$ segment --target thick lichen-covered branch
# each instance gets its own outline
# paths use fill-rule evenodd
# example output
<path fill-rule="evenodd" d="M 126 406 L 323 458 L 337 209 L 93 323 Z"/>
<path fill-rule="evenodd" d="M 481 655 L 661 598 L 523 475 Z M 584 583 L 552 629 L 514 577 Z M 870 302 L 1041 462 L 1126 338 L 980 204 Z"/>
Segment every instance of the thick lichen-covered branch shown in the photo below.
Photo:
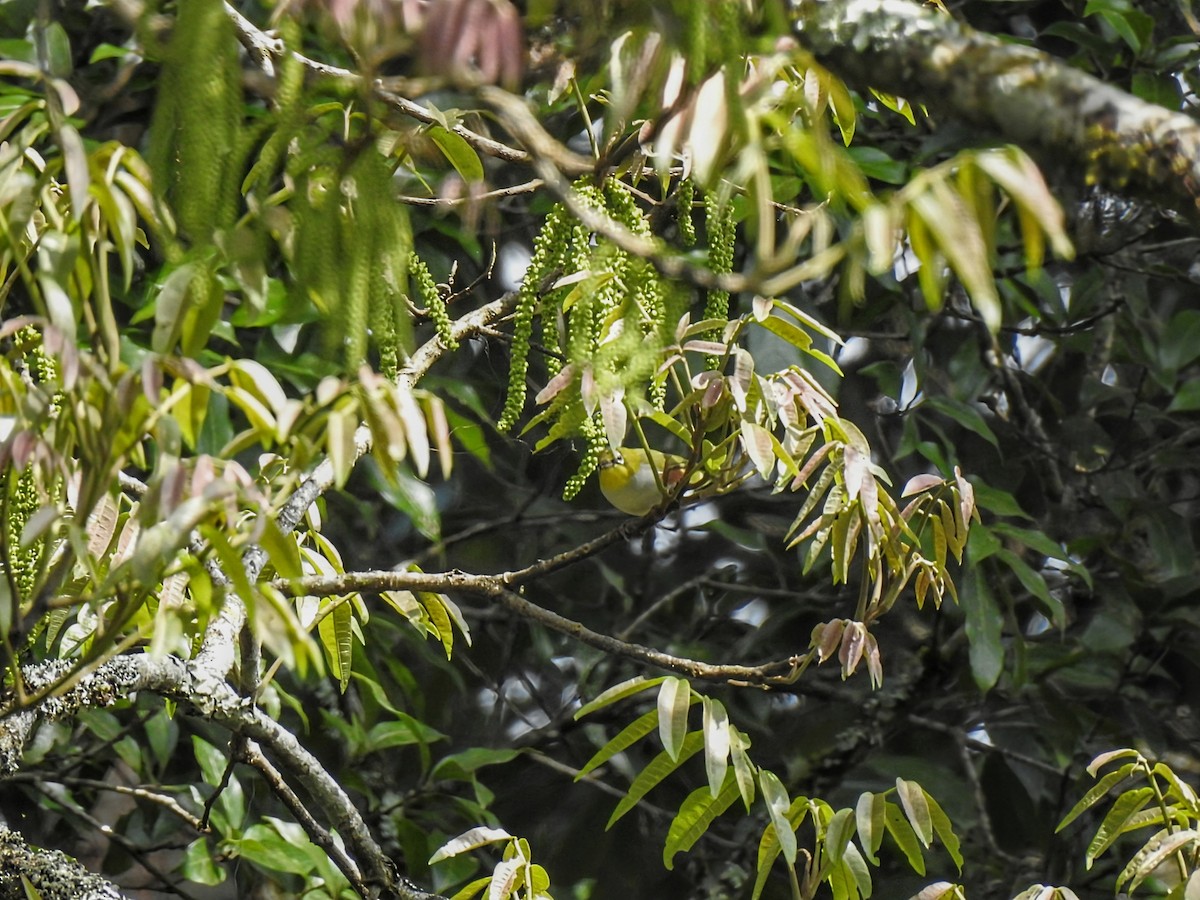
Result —
<path fill-rule="evenodd" d="M 109 706 L 140 691 L 149 691 L 187 705 L 196 714 L 262 744 L 316 802 L 332 826 L 346 842 L 365 881 L 412 900 L 431 896 L 397 879 L 395 869 L 372 836 L 362 816 L 345 791 L 294 734 L 241 696 L 227 683 L 196 671 L 197 665 L 169 656 L 157 658 L 148 654 L 130 654 L 115 658 L 77 679 L 70 689 L 44 699 L 34 707 L 0 710 L 0 774 L 17 771 L 24 746 L 37 722 L 72 719 L 83 709 Z M 23 679 L 34 692 L 58 682 L 70 669 L 69 662 L 61 661 L 23 668 Z"/>
<path fill-rule="evenodd" d="M 108 881 L 89 872 L 62 852 L 31 847 L 19 834 L 0 825 L 0 897 L 22 898 L 35 895 L 45 900 L 122 900 L 127 896 Z M 36 895 L 28 893 L 22 879 L 36 891 Z"/>
<path fill-rule="evenodd" d="M 802 0 L 796 4 L 795 30 L 803 46 L 828 68 L 855 86 L 877 88 L 981 128 L 1062 165 L 1077 166 L 1091 183 L 1168 205 L 1200 220 L 1200 124 L 1185 115 L 1148 103 L 1082 72 L 1049 55 L 974 30 L 946 14 L 903 0 Z"/>

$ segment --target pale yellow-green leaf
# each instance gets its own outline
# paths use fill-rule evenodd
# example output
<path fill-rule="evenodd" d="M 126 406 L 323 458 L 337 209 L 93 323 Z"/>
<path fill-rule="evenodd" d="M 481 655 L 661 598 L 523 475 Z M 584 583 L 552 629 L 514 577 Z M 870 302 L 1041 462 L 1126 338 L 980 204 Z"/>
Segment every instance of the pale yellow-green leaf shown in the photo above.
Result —
<path fill-rule="evenodd" d="M 349 682 L 351 674 L 352 640 L 351 620 L 353 610 L 348 600 L 344 598 L 335 598 L 318 624 L 318 633 L 329 670 L 338 681 L 340 689 L 344 692 Z"/>
<path fill-rule="evenodd" d="M 898 778 L 896 782 L 897 793 L 903 809 L 915 833 L 926 848 L 930 846 L 933 836 L 932 822 L 925 792 L 916 782 Z"/>
<path fill-rule="evenodd" d="M 429 865 L 493 843 L 511 839 L 512 835 L 502 829 L 484 826 L 480 826 L 466 831 L 442 845 L 429 860 Z"/>
<path fill-rule="evenodd" d="M 677 760 L 687 733 L 687 722 L 691 696 L 691 688 L 685 679 L 672 676 L 665 679 L 660 687 L 657 705 L 659 714 L 659 734 L 665 750 L 672 760 Z"/>
<path fill-rule="evenodd" d="M 334 472 L 334 483 L 337 488 L 344 486 L 356 461 L 355 433 L 357 422 L 353 410 L 346 408 L 335 408 L 329 412 L 326 427 L 326 446 L 328 457 Z"/>
<path fill-rule="evenodd" d="M 787 813 L 791 802 L 782 783 L 774 773 L 763 769 L 759 774 L 759 786 L 766 804 L 770 822 L 774 826 L 781 853 L 789 864 L 795 864 L 798 849 L 796 834 L 788 819 Z"/>
<path fill-rule="evenodd" d="M 747 751 L 750 746 L 750 739 L 730 724 L 730 754 L 740 795 L 748 812 L 752 805 L 756 794 L 755 781 L 756 769 L 750 760 Z"/>
<path fill-rule="evenodd" d="M 710 791 L 713 798 L 717 797 L 726 778 L 730 749 L 730 728 L 727 712 L 719 700 L 703 697 L 703 730 L 705 742 L 705 762 Z"/>
<path fill-rule="evenodd" d="M 577 720 L 595 711 L 620 700 L 661 684 L 667 676 L 648 678 L 644 676 L 637 676 L 626 681 L 607 689 L 576 711 L 573 718 Z"/>

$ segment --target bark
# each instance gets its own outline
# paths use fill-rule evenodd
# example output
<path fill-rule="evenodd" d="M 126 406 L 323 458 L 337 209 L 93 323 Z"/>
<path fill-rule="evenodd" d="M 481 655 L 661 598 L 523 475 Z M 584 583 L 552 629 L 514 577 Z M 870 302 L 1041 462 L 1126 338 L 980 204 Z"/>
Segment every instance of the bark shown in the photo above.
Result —
<path fill-rule="evenodd" d="M 945 14 L 904 0 L 799 0 L 795 28 L 800 41 L 822 64 L 855 87 L 874 87 L 981 128 L 1032 153 L 1081 172 L 1088 183 L 1169 206 L 1200 222 L 1200 125 L 1190 117 L 1141 100 L 1073 68 L 1048 54 L 976 31 Z"/>
<path fill-rule="evenodd" d="M 0 898 L 24 898 L 28 896 L 24 883 L 32 886 L 43 900 L 124 900 L 126 895 L 105 879 L 90 873 L 78 863 L 59 851 L 44 850 L 31 847 L 16 833 L 0 824 Z"/>

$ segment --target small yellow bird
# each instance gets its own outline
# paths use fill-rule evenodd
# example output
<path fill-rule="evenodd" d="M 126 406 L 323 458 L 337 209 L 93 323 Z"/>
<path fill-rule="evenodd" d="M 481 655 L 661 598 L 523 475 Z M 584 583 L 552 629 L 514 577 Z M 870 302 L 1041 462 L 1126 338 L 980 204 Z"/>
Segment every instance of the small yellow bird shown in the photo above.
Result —
<path fill-rule="evenodd" d="M 647 451 L 641 448 L 622 448 L 618 451 L 605 450 L 601 452 L 598 462 L 600 490 L 610 504 L 619 510 L 633 516 L 643 516 L 666 499 L 661 490 L 670 491 L 682 479 L 688 464 L 684 458 L 654 450 L 648 451 L 653 467 L 648 462 Z M 655 478 L 654 469 L 658 470 L 659 480 Z"/>

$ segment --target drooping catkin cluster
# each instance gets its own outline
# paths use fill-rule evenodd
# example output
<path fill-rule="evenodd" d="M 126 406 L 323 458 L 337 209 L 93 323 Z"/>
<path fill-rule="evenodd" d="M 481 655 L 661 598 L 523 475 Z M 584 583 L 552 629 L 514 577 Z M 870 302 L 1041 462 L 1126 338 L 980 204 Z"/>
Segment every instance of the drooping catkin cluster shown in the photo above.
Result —
<path fill-rule="evenodd" d="M 215 231 L 232 225 L 238 210 L 241 160 L 248 147 L 241 128 L 243 112 L 242 85 L 237 38 L 220 0 L 187 0 L 178 4 L 176 19 L 159 78 L 159 95 L 151 128 L 148 157 L 157 184 L 174 211 L 182 234 L 194 245 L 211 243 Z"/>
<path fill-rule="evenodd" d="M 557 392 L 538 418 L 550 427 L 541 444 L 578 436 L 586 444 L 580 468 L 566 485 L 565 496 L 572 497 L 589 477 L 607 440 L 600 409 L 603 402 L 620 402 L 622 397 L 643 397 L 661 405 L 664 392 L 657 370 L 664 346 L 670 343 L 682 296 L 668 287 L 651 264 L 624 251 L 574 220 L 561 204 L 552 210 L 538 238 L 518 296 L 508 392 L 499 428 L 512 429 L 525 407 L 528 354 L 537 320 L 551 378 L 571 365 L 571 383 Z M 633 233 L 650 237 L 649 222 L 628 190 L 615 178 L 597 185 L 582 179 L 574 188 L 582 202 L 602 210 Z"/>
<path fill-rule="evenodd" d="M 366 360 L 370 342 L 379 351 L 381 371 L 395 373 L 401 353 L 409 342 L 410 324 L 406 306 L 412 242 L 407 216 L 392 194 L 392 166 L 370 141 L 364 141 L 347 164 L 335 148 L 307 155 L 308 168 L 296 172 L 296 195 L 291 206 L 294 226 L 292 262 L 297 285 L 328 318 L 331 349 L 340 350 L 347 368 L 355 368 Z M 290 167 L 300 169 L 300 160 Z"/>

